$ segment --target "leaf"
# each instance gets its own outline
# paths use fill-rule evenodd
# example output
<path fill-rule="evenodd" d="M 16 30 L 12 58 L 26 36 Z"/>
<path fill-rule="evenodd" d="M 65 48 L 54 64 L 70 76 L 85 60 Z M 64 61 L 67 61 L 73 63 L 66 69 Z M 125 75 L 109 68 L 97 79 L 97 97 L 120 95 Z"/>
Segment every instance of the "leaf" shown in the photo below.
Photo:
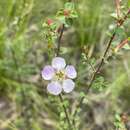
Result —
<path fill-rule="evenodd" d="M 74 9 L 74 4 L 72 2 L 68 2 L 66 3 L 65 4 L 65 9 L 71 10 Z"/>
<path fill-rule="evenodd" d="M 116 34 L 119 35 L 124 35 L 124 28 L 122 27 L 116 29 Z"/>
<path fill-rule="evenodd" d="M 65 47 L 61 47 L 60 51 L 61 49 L 61 54 L 65 54 L 69 52 L 71 50 Z"/>
<path fill-rule="evenodd" d="M 111 15 L 110 16 L 116 19 L 118 18 L 117 15 L 117 13 L 111 13 Z"/>
<path fill-rule="evenodd" d="M 115 40 L 117 41 L 113 41 L 112 44 L 114 46 L 118 45 L 119 43 L 119 41 Z"/>
<path fill-rule="evenodd" d="M 104 79 L 104 77 L 100 76 L 96 78 L 92 86 L 93 89 L 100 92 L 104 90 L 105 89 L 107 85 Z"/>
<path fill-rule="evenodd" d="M 69 106 L 69 102 L 70 101 L 66 100 L 62 103 L 67 107 Z"/>
<path fill-rule="evenodd" d="M 126 50 L 130 50 L 130 47 L 127 43 L 126 45 L 122 47 Z"/>
<path fill-rule="evenodd" d="M 115 118 L 116 120 L 120 121 L 121 119 L 118 113 L 117 115 L 116 113 Z"/>
<path fill-rule="evenodd" d="M 78 16 L 77 12 L 75 11 L 74 11 L 70 14 L 70 18 L 77 18 Z"/>
<path fill-rule="evenodd" d="M 85 93 L 84 92 L 80 92 L 80 97 L 82 97 L 80 98 L 85 97 Z"/>
<path fill-rule="evenodd" d="M 59 21 L 64 24 L 66 23 L 65 16 L 61 15 L 62 16 L 58 16 Z"/>
<path fill-rule="evenodd" d="M 49 26 L 47 24 L 45 21 L 42 25 L 44 28 Z"/>
<path fill-rule="evenodd" d="M 60 118 L 63 119 L 65 118 L 65 113 L 64 112 L 60 112 Z"/>

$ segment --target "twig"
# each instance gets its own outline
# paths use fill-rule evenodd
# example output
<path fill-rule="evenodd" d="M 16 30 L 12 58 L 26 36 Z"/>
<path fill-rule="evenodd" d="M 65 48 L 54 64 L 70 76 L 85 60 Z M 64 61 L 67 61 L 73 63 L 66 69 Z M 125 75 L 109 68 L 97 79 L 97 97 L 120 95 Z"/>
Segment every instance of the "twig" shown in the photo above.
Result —
<path fill-rule="evenodd" d="M 87 58 L 86 56 L 87 60 L 87 61 L 93 72 L 95 72 L 96 71 L 94 67 L 89 60 L 88 56 Z"/>
<path fill-rule="evenodd" d="M 89 85 L 88 86 L 87 91 L 86 89 L 86 94 L 87 94 L 92 86 L 93 83 L 96 77 L 102 66 L 104 62 L 105 56 L 106 58 L 107 53 L 109 50 L 113 40 L 114 40 L 114 38 L 116 34 L 116 30 L 121 26 L 122 26 L 125 21 L 128 17 L 128 16 L 130 13 L 130 8 L 127 13 L 122 20 L 121 19 L 115 30 L 110 38 L 110 39 L 107 46 L 102 58 L 100 63 L 99 64 L 99 65 L 96 70 L 95 72 L 94 72 Z M 85 98 L 85 96 L 83 96 L 80 100 L 80 101 L 76 108 L 80 108 L 78 107 L 82 106 L 83 102 Z M 78 109 L 76 109 L 73 115 L 74 119 L 73 117 L 73 124 L 75 121 L 75 116 L 77 115 Z"/>
<path fill-rule="evenodd" d="M 64 25 L 63 23 L 60 31 L 60 35 L 57 42 L 58 45 L 57 46 L 56 56 L 59 56 L 60 51 L 61 41 L 63 35 L 64 29 Z"/>
<path fill-rule="evenodd" d="M 70 129 L 71 129 L 71 124 L 67 110 L 64 104 L 63 105 L 64 101 L 63 97 L 60 93 L 59 97 L 63 107 L 64 112 L 66 116 L 67 121 Z"/>
<path fill-rule="evenodd" d="M 66 116 L 67 121 L 70 129 L 71 130 L 71 123 L 68 112 L 67 111 L 66 105 L 65 107 L 64 103 L 64 100 L 62 94 L 60 94 L 59 97 L 60 101 L 62 104 L 63 109 Z M 60 31 L 60 34 L 58 38 L 57 45 L 58 43 L 57 47 L 56 56 L 59 56 L 61 44 L 61 40 L 63 35 L 64 29 L 64 25 L 63 23 Z"/>
<path fill-rule="evenodd" d="M 119 21 L 120 15 L 120 0 L 115 0 L 116 7 L 117 17 Z"/>

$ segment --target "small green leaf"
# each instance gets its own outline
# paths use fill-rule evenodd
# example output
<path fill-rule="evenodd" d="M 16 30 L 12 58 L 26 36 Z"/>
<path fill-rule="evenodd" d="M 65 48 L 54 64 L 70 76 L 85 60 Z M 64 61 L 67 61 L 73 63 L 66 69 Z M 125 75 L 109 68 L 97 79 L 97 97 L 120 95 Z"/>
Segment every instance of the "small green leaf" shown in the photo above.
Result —
<path fill-rule="evenodd" d="M 69 102 L 70 101 L 66 100 L 62 103 L 67 107 L 69 106 Z"/>
<path fill-rule="evenodd" d="M 68 2 L 66 3 L 65 4 L 65 9 L 71 10 L 74 9 L 74 4 L 72 2 Z"/>
<path fill-rule="evenodd" d="M 64 112 L 60 112 L 60 118 L 63 119 L 65 118 L 65 113 Z"/>
<path fill-rule="evenodd" d="M 74 11 L 70 14 L 70 18 L 77 18 L 78 16 L 77 12 L 75 11 Z"/>
<path fill-rule="evenodd" d="M 104 90 L 106 88 L 107 84 L 104 79 L 104 77 L 100 76 L 96 78 L 92 86 L 92 87 L 95 91 L 99 91 L 100 92 Z"/>
<path fill-rule="evenodd" d="M 61 15 L 62 16 L 58 16 L 59 21 L 64 24 L 66 23 L 65 16 Z"/>
<path fill-rule="evenodd" d="M 43 27 L 47 27 L 48 26 L 46 22 L 45 21 L 42 25 Z"/>
<path fill-rule="evenodd" d="M 116 34 L 119 35 L 124 35 L 124 28 L 121 27 L 116 29 Z"/>
<path fill-rule="evenodd" d="M 65 54 L 69 52 L 70 50 L 70 49 L 65 47 L 61 47 L 60 51 L 61 49 L 61 54 Z"/>
<path fill-rule="evenodd" d="M 58 24 L 54 23 L 49 27 L 53 30 L 55 30 L 57 26 L 57 25 Z"/>
<path fill-rule="evenodd" d="M 80 92 L 80 97 L 82 97 L 80 98 L 85 97 L 85 93 L 84 92 Z"/>
<path fill-rule="evenodd" d="M 120 42 L 121 41 L 116 41 L 118 40 L 112 42 L 113 47 L 114 46 L 118 45 Z"/>
<path fill-rule="evenodd" d="M 110 16 L 116 19 L 118 18 L 117 15 L 117 13 L 111 13 L 111 15 Z"/>
<path fill-rule="evenodd" d="M 121 120 L 121 118 L 119 114 L 116 114 L 115 117 L 116 120 L 119 121 Z"/>
<path fill-rule="evenodd" d="M 130 46 L 127 44 L 124 46 L 122 47 L 125 48 L 123 49 L 130 50 Z"/>

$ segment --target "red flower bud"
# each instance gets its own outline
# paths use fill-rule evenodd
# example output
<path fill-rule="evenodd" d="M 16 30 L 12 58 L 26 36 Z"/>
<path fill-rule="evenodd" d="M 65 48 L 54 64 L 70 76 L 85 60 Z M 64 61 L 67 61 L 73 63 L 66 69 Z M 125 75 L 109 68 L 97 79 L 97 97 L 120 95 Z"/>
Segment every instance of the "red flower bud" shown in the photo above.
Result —
<path fill-rule="evenodd" d="M 47 22 L 47 23 L 49 26 L 54 22 L 50 19 L 48 19 Z"/>
<path fill-rule="evenodd" d="M 69 16 L 70 12 L 69 10 L 64 10 L 64 16 Z"/>

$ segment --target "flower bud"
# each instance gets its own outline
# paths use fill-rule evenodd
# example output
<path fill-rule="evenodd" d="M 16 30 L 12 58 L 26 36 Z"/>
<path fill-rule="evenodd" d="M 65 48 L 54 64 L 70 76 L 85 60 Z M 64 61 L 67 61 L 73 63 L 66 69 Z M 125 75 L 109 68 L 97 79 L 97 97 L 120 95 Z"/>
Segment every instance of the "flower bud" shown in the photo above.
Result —
<path fill-rule="evenodd" d="M 50 19 L 48 19 L 47 22 L 47 23 L 49 26 L 54 22 Z"/>
<path fill-rule="evenodd" d="M 64 10 L 64 16 L 69 16 L 70 12 L 69 10 Z"/>

